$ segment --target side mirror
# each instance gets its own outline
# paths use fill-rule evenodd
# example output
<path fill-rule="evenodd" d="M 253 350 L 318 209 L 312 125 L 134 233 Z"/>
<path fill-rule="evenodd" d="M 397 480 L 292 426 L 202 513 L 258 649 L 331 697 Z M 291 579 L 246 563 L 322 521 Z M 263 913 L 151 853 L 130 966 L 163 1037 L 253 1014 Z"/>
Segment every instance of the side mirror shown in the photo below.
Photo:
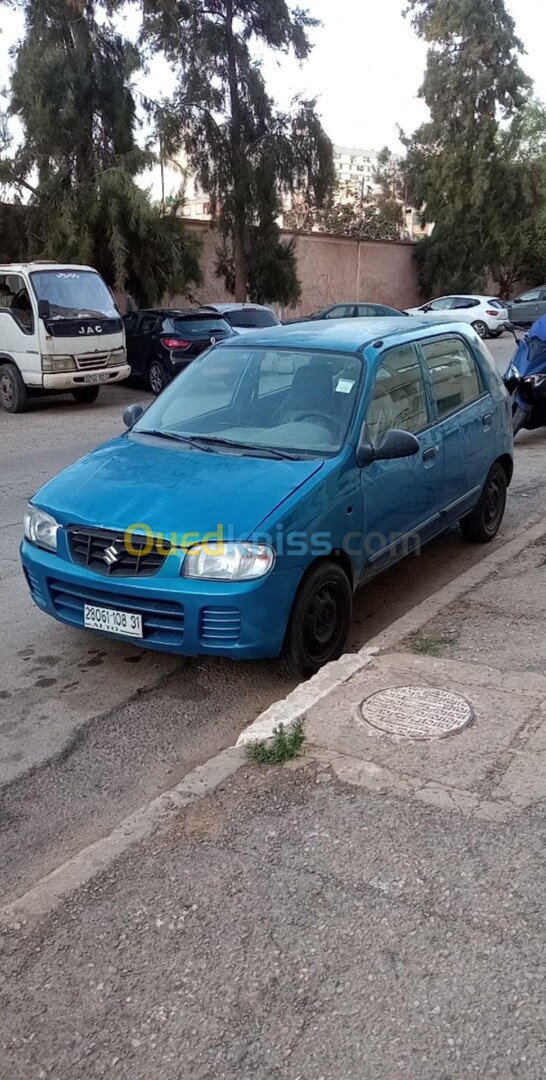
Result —
<path fill-rule="evenodd" d="M 520 297 L 516 297 L 510 302 L 514 304 L 519 304 L 523 302 L 522 298 Z"/>
<path fill-rule="evenodd" d="M 139 404 L 134 403 L 126 408 L 123 414 L 123 421 L 127 429 L 130 429 L 140 418 L 144 412 L 144 408 Z"/>
<path fill-rule="evenodd" d="M 372 444 L 366 423 L 363 428 L 356 454 L 357 465 L 361 468 L 366 467 L 374 461 L 399 459 L 416 455 L 420 450 L 419 440 L 411 433 L 396 429 L 387 431 L 376 446 Z"/>
<path fill-rule="evenodd" d="M 424 313 L 427 313 L 431 311 L 432 310 L 431 305 L 427 305 L 429 304 L 422 306 L 420 310 Z"/>
<path fill-rule="evenodd" d="M 51 314 L 50 302 L 45 299 L 40 299 L 38 302 L 38 314 L 39 318 L 44 319 L 49 319 Z"/>

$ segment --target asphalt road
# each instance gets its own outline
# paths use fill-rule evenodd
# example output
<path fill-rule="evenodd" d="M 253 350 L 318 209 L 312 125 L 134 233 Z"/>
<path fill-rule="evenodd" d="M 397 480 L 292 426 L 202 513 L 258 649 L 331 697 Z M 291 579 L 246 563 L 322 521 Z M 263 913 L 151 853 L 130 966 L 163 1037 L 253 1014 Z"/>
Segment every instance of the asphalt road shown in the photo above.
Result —
<path fill-rule="evenodd" d="M 285 695 L 292 687 L 274 662 L 236 665 L 226 661 L 181 659 L 146 652 L 64 627 L 40 613 L 32 604 L 19 565 L 18 550 L 25 500 L 46 480 L 89 449 L 122 429 L 122 409 L 133 400 L 148 400 L 144 392 L 124 385 L 103 390 L 96 406 L 82 407 L 65 398 L 36 403 L 23 417 L 0 414 L 1 475 L 0 480 L 0 648 L 3 662 L 0 677 L 0 786 L 4 787 L 0 812 L 0 895 L 12 896 L 158 792 L 172 785 L 189 769 L 234 741 L 239 731 L 273 700 Z M 487 551 L 463 543 L 456 529 L 427 547 L 421 556 L 392 570 L 358 595 L 348 648 L 355 649 L 405 611 L 484 556 Z M 515 476 L 500 540 L 504 539 L 544 505 L 546 431 L 518 438 Z M 514 346 L 508 336 L 492 345 L 502 371 Z"/>

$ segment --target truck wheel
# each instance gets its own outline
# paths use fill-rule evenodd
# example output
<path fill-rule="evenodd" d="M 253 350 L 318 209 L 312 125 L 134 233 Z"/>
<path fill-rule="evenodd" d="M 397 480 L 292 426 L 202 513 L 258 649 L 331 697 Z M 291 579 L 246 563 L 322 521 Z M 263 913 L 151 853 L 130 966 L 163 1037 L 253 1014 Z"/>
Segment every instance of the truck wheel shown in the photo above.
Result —
<path fill-rule="evenodd" d="M 463 535 L 467 540 L 476 543 L 486 543 L 492 541 L 497 534 L 502 522 L 506 505 L 507 489 L 507 479 L 504 467 L 497 461 L 491 468 L 487 478 L 478 504 L 474 511 L 461 520 L 460 524 Z"/>
<path fill-rule="evenodd" d="M 303 678 L 309 677 L 318 671 L 321 666 L 340 657 L 345 644 L 352 616 L 352 589 L 346 573 L 335 563 L 326 561 L 312 567 L 304 578 L 296 597 L 288 624 L 282 656 L 284 666 L 290 674 Z"/>
<path fill-rule="evenodd" d="M 74 399 L 78 404 L 91 404 L 96 400 L 99 394 L 99 386 L 92 386 L 73 390 L 71 392 Z"/>
<path fill-rule="evenodd" d="M 28 397 L 27 390 L 19 372 L 14 364 L 9 363 L 0 365 L 0 404 L 2 408 L 11 413 L 21 413 L 27 410 Z"/>

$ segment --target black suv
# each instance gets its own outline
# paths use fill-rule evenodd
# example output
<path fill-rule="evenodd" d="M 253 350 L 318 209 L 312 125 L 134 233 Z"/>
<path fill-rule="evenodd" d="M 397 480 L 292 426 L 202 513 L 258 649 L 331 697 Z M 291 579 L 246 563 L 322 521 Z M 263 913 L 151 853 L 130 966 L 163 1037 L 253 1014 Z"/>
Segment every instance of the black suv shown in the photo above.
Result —
<path fill-rule="evenodd" d="M 208 309 L 149 309 L 128 314 L 124 319 L 127 348 L 127 356 L 133 377 L 145 380 L 152 392 L 157 395 L 177 374 L 210 345 L 234 334 L 229 323 L 222 315 L 213 313 Z"/>

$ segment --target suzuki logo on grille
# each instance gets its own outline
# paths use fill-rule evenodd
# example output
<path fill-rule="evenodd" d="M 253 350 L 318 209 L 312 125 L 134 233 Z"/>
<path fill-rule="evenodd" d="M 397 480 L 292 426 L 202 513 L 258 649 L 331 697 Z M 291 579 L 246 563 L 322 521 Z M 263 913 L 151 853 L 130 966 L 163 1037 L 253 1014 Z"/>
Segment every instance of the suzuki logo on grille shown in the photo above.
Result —
<path fill-rule="evenodd" d="M 113 544 L 106 548 L 102 556 L 105 563 L 110 566 L 117 562 L 119 558 L 121 553 L 115 544 Z"/>

